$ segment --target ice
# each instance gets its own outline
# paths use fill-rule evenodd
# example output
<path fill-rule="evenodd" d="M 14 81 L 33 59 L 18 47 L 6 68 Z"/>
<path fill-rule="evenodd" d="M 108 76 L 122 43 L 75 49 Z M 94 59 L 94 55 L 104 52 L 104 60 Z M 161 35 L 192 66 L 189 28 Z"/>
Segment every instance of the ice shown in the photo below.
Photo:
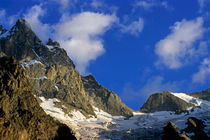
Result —
<path fill-rule="evenodd" d="M 61 121 L 66 123 L 70 120 L 72 119 L 69 116 L 63 112 L 63 110 L 55 106 L 56 101 L 57 102 L 61 102 L 58 99 L 54 98 L 50 99 L 46 99 L 43 97 L 39 97 L 42 101 L 40 105 L 46 113 L 55 118 Z"/>
<path fill-rule="evenodd" d="M 43 65 L 41 62 L 34 59 L 28 62 L 24 62 L 20 64 L 23 64 L 25 66 L 30 66 L 35 64 L 39 64 Z"/>
<path fill-rule="evenodd" d="M 129 132 L 136 129 L 143 128 L 143 129 L 152 128 L 157 129 L 162 131 L 162 128 L 166 125 L 169 120 L 176 124 L 178 128 L 182 129 L 186 128 L 186 122 L 189 117 L 195 117 L 199 119 L 209 118 L 210 114 L 209 115 L 210 102 L 206 101 L 192 97 L 184 93 L 170 93 L 176 96 L 199 107 L 195 108 L 194 111 L 184 112 L 180 114 L 175 114 L 175 112 L 167 111 L 163 111 L 151 113 L 133 112 L 133 116 L 129 118 L 126 118 L 122 116 L 114 116 L 94 106 L 93 106 L 96 117 L 90 115 L 88 119 L 78 110 L 73 110 L 69 112 L 70 116 L 64 113 L 62 109 L 55 107 L 55 102 L 60 101 L 56 99 L 46 99 L 42 97 L 41 98 L 43 102 L 40 104 L 45 111 L 47 113 L 58 120 L 68 125 L 75 130 L 77 138 L 84 138 L 88 137 L 95 138 L 100 138 L 101 136 L 100 134 L 102 131 L 105 136 L 106 132 L 115 131 Z M 204 122 L 209 125 L 210 121 Z M 62 107 L 65 108 L 64 104 Z M 207 129 L 204 130 L 207 131 Z M 106 134 L 109 135 L 109 133 Z"/>
<path fill-rule="evenodd" d="M 46 45 L 46 47 L 50 50 L 54 48 L 54 46 Z"/>

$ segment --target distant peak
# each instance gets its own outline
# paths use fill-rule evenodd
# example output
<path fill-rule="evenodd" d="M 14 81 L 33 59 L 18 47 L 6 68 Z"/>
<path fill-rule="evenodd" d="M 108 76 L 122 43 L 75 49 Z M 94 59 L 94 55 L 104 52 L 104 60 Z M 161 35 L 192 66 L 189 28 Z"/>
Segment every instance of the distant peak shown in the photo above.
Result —
<path fill-rule="evenodd" d="M 19 18 L 16 23 L 16 24 L 20 24 L 29 25 L 29 24 L 25 19 L 21 18 Z"/>
<path fill-rule="evenodd" d="M 20 30 L 24 30 L 27 31 L 31 30 L 31 26 L 30 25 L 25 19 L 21 18 L 19 18 L 16 23 L 15 26 L 13 26 L 11 30 L 12 32 Z"/>
<path fill-rule="evenodd" d="M 20 18 L 16 21 L 20 23 L 25 23 L 27 21 L 25 19 L 21 18 Z"/>

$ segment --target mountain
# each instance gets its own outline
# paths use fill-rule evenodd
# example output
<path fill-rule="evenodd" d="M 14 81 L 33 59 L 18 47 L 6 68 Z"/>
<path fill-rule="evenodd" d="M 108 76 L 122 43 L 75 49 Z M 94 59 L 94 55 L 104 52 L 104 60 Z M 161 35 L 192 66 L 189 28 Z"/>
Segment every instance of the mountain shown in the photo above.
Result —
<path fill-rule="evenodd" d="M 4 96 L 0 96 L 0 115 L 0 129 L 0 133 L 8 134 L 7 137 L 20 137 L 16 135 L 26 135 L 32 137 L 32 139 L 40 139 L 37 137 L 44 137 L 42 139 L 58 139 L 62 136 L 72 136 L 71 129 L 78 139 L 101 139 L 124 140 L 149 139 L 160 140 L 163 138 L 164 128 L 170 121 L 179 127 L 181 131 L 186 132 L 186 136 L 193 139 L 195 134 L 191 134 L 191 129 L 187 128 L 186 124 L 190 118 L 195 117 L 203 122 L 202 131 L 197 131 L 207 134 L 204 136 L 210 137 L 210 111 L 209 90 L 193 94 L 167 92 L 152 94 L 139 111 L 134 111 L 125 105 L 117 95 L 113 92 L 99 84 L 92 75 L 82 76 L 78 73 L 73 62 L 59 43 L 51 39 L 45 44 L 40 40 L 32 30 L 29 24 L 23 19 L 19 19 L 16 23 L 10 30 L 6 30 L 0 25 L 0 56 L 6 55 L 16 58 L 18 62 L 11 58 L 3 58 L 3 63 L 13 64 L 8 68 L 3 64 L 3 73 L 10 73 L 0 79 L 0 87 Z M 17 71 L 12 67 L 19 64 L 18 69 L 23 72 L 22 76 L 12 75 Z M 9 99 L 11 95 L 16 95 L 10 101 Z M 194 130 L 194 126 L 190 125 L 188 126 Z M 168 129 L 173 128 L 171 124 Z M 16 127 L 20 130 L 18 134 Z M 200 122 L 194 119 L 193 122 Z M 174 133 L 178 135 L 183 133 Z M 1 86 L 5 84 L 9 86 Z M 11 126 L 11 130 L 7 128 Z M 8 81 L 6 79 L 13 79 Z M 17 82 L 18 84 L 12 85 Z"/>
<path fill-rule="evenodd" d="M 140 111 L 148 113 L 156 112 L 161 111 L 173 111 L 177 113 L 180 113 L 189 109 L 190 108 L 194 107 L 194 105 L 183 100 L 175 96 L 169 92 L 162 92 L 164 93 L 159 93 L 153 94 L 149 97 L 145 104 L 141 107 Z"/>
<path fill-rule="evenodd" d="M 5 57 L 1 52 L 0 63 L 0 139 L 9 140 L 9 139 L 14 140 L 14 139 L 18 140 L 39 139 L 53 139 L 57 140 L 60 139 L 64 140 L 70 139 L 74 140 L 75 138 L 72 132 L 67 126 L 56 121 L 45 113 L 39 104 L 34 96 L 36 91 L 32 89 L 27 78 L 28 76 L 24 73 L 19 65 L 19 62 L 14 59 L 10 57 Z"/>
<path fill-rule="evenodd" d="M 84 86 L 85 90 L 89 95 L 91 98 L 91 100 L 92 104 L 100 109 L 104 110 L 106 112 L 115 116 L 121 116 L 131 117 L 133 114 L 133 110 L 127 107 L 116 94 L 110 91 L 99 84 L 98 83 L 92 75 L 87 75 L 89 76 L 82 77 L 82 79 Z"/>
<path fill-rule="evenodd" d="M 8 31 L 3 33 L 0 37 L 0 51 L 4 52 L 7 56 L 13 56 L 20 61 L 25 71 L 29 76 L 29 80 L 34 89 L 38 91 L 37 94 L 40 98 L 42 96 L 47 99 L 54 98 L 61 100 L 60 106 L 65 105 L 68 112 L 74 110 L 80 110 L 85 117 L 95 116 L 94 109 L 94 105 L 98 105 L 99 101 L 101 104 L 100 108 L 107 112 L 112 113 L 110 114 L 115 115 L 132 116 L 132 110 L 125 105 L 119 98 L 116 94 L 110 92 L 104 88 L 99 97 L 97 92 L 95 97 L 89 95 L 93 95 L 86 87 L 91 85 L 93 83 L 84 83 L 84 78 L 77 71 L 72 61 L 68 56 L 65 50 L 60 47 L 59 43 L 49 39 L 47 45 L 44 45 L 36 35 L 35 35 L 30 26 L 24 19 L 19 19 L 13 27 Z M 97 95 L 97 97 L 96 103 L 92 103 Z M 95 85 L 100 85 L 96 82 L 95 80 Z M 105 98 L 107 95 L 111 95 L 109 97 Z M 116 107 L 116 110 L 112 109 Z"/>

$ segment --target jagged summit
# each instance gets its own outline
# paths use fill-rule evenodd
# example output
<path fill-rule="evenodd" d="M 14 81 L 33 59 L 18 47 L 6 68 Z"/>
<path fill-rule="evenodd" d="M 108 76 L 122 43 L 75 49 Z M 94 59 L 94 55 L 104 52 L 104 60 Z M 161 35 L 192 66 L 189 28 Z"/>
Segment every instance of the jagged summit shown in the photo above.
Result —
<path fill-rule="evenodd" d="M 16 23 L 10 30 L 3 34 L 4 35 L 0 40 L 0 51 L 4 52 L 5 54 L 9 56 L 13 56 L 17 59 L 24 62 L 26 61 L 30 61 L 35 59 L 40 61 L 49 66 L 55 64 L 70 65 L 74 67 L 75 67 L 72 61 L 68 56 L 65 50 L 61 48 L 57 47 L 58 43 L 51 41 L 49 45 L 45 46 L 42 42 L 36 35 L 31 28 L 28 22 L 24 19 L 20 18 Z"/>
<path fill-rule="evenodd" d="M 8 31 L 4 33 L 2 38 L 0 38 L 0 51 L 4 52 L 6 55 L 10 56 L 14 56 L 16 59 L 21 60 L 29 60 L 33 59 L 37 57 L 36 54 L 32 48 L 32 47 L 37 45 L 41 45 L 41 41 L 40 40 L 31 29 L 29 24 L 23 19 L 19 19 L 13 27 Z"/>
<path fill-rule="evenodd" d="M 19 18 L 16 23 L 13 27 L 14 27 L 20 30 L 25 29 L 31 30 L 31 26 L 30 25 L 25 19 L 21 18 Z"/>

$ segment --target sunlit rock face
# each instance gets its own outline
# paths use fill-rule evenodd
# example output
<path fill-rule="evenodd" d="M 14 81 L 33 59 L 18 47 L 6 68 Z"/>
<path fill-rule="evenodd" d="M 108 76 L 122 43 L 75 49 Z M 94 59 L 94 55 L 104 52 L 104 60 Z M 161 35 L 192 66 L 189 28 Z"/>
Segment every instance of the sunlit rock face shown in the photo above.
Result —
<path fill-rule="evenodd" d="M 34 91 L 30 84 L 28 80 L 28 76 L 22 69 L 19 64 L 20 63 L 13 58 L 3 56 L 5 57 L 0 57 L 0 139 L 6 139 L 4 140 L 15 139 L 19 140 L 38 139 L 44 139 L 48 140 L 53 139 L 72 139 L 72 140 L 76 139 L 71 130 L 67 126 L 56 121 L 51 117 L 47 115 L 39 105 L 38 101 L 34 96 L 36 91 Z"/>
<path fill-rule="evenodd" d="M 109 91 L 104 88 L 98 88 L 98 86 L 95 86 L 96 89 L 94 93 L 90 92 L 87 87 L 93 84 L 91 81 L 84 83 L 84 78 L 79 74 L 75 68 L 75 66 L 63 48 L 61 48 L 59 43 L 50 39 L 48 41 L 46 45 L 44 45 L 31 29 L 30 25 L 23 19 L 19 19 L 13 27 L 8 31 L 1 35 L 0 42 L 0 51 L 4 52 L 7 56 L 13 56 L 17 59 L 21 61 L 21 64 L 25 71 L 29 76 L 30 83 L 37 92 L 37 96 L 43 96 L 48 99 L 49 98 L 58 98 L 61 102 L 60 106 L 64 105 L 70 110 L 80 110 L 86 117 L 95 116 L 95 114 L 92 105 L 99 105 L 103 110 L 115 115 L 132 116 L 132 110 L 125 105 L 120 99 L 117 95 Z M 99 85 L 95 80 L 95 85 Z"/>
<path fill-rule="evenodd" d="M 184 111 L 187 111 L 189 108 L 194 106 L 194 105 L 183 100 L 175 96 L 169 92 L 165 92 L 161 93 L 158 93 L 151 95 L 143 106 L 141 107 L 140 111 L 142 111 L 148 113 L 162 111 L 175 111 L 176 113 L 180 113 Z"/>

